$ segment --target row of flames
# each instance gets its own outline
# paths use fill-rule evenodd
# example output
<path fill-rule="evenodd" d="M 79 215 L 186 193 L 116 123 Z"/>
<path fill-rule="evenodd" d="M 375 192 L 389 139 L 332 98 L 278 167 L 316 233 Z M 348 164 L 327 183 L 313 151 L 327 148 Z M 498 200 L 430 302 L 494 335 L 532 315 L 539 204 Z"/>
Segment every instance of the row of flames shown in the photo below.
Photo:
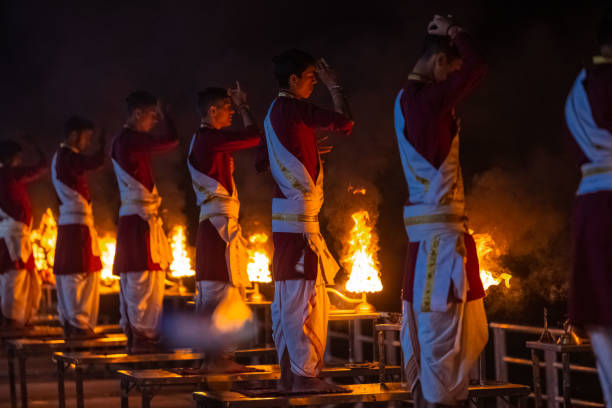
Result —
<path fill-rule="evenodd" d="M 379 248 L 373 222 L 368 211 L 362 210 L 352 214 L 353 226 L 349 233 L 345 254 L 340 261 L 350 274 L 345 287 L 347 291 L 357 293 L 380 292 L 383 288 L 380 276 L 380 267 L 377 257 Z M 51 210 L 47 209 L 43 215 L 38 229 L 32 231 L 33 252 L 37 269 L 41 271 L 50 271 L 53 267 L 57 230 L 57 224 Z M 498 268 L 498 259 L 501 254 L 490 234 L 474 234 L 481 267 L 480 274 L 485 289 L 503 282 L 509 289 L 511 276 L 507 272 L 497 273 L 491 271 Z M 248 238 L 247 250 L 249 261 L 247 268 L 248 276 L 251 282 L 268 283 L 272 281 L 270 270 L 270 258 L 266 247 L 269 237 L 264 233 L 255 233 Z M 179 278 L 196 275 L 188 251 L 184 226 L 175 226 L 171 232 L 170 237 L 173 259 L 169 269 L 172 277 Z M 116 247 L 115 237 L 107 234 L 99 238 L 103 268 L 102 277 L 104 284 L 110 285 L 119 278 L 111 273 Z"/>

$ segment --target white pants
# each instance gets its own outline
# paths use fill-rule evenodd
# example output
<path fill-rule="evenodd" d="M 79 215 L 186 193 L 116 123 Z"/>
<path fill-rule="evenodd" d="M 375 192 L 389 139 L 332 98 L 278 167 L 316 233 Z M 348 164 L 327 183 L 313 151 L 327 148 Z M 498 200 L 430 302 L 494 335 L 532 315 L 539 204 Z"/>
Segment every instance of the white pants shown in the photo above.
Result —
<path fill-rule="evenodd" d="M 156 338 L 158 335 L 158 328 L 161 318 L 163 307 L 165 276 L 165 271 L 145 271 L 141 272 L 120 273 L 120 306 L 121 316 L 120 325 L 125 329 L 132 327 L 141 335 L 151 338 Z"/>
<path fill-rule="evenodd" d="M 288 280 L 275 282 L 275 293 L 271 311 L 273 327 L 273 336 L 280 362 L 285 351 L 287 349 L 291 365 L 291 370 L 294 374 L 306 377 L 317 377 L 323 365 L 325 348 L 327 339 L 327 330 L 329 310 L 329 301 L 324 282 L 319 273 L 316 283 L 312 280 Z"/>
<path fill-rule="evenodd" d="M 226 295 L 228 290 L 231 285 L 227 282 L 203 280 L 196 282 L 196 293 L 195 297 L 196 311 L 210 310 L 212 311 Z"/>
<path fill-rule="evenodd" d="M 604 397 L 604 401 L 607 408 L 612 408 L 612 327 L 606 326 L 595 326 L 587 328 L 593 349 L 597 359 L 597 368 Z"/>
<path fill-rule="evenodd" d="M 81 273 L 60 275 L 56 275 L 57 299 L 59 317 L 62 324 L 67 323 L 74 327 L 86 330 L 93 330 L 97 324 L 99 308 L 99 298 L 100 272 L 94 272 L 92 273 Z"/>
<path fill-rule="evenodd" d="M 416 380 L 420 380 L 423 395 L 427 402 L 448 405 L 457 405 L 463 403 L 468 397 L 469 374 L 488 340 L 488 330 L 482 298 L 468 302 L 450 304 L 448 312 L 423 312 L 412 310 L 416 327 L 418 346 L 420 350 L 416 359 L 412 359 L 414 350 L 411 334 L 415 331 L 410 327 L 408 314 L 410 306 L 409 302 L 403 301 L 403 318 L 400 336 L 406 371 L 417 375 L 417 378 L 407 378 L 411 386 L 416 385 Z"/>
<path fill-rule="evenodd" d="M 33 316 L 37 313 L 40 303 L 42 293 L 41 288 L 42 282 L 37 272 L 33 270 L 29 271 L 24 269 L 18 270 L 8 270 L 4 274 L 0 274 L 0 301 L 2 314 L 7 318 L 15 320 L 18 324 L 23 325 L 27 324 Z"/>

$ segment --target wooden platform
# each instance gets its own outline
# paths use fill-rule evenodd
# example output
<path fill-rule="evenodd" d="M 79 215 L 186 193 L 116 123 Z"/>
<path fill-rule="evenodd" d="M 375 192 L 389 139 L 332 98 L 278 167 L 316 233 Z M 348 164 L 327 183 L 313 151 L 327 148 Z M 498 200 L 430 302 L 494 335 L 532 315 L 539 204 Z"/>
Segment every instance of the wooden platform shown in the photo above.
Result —
<path fill-rule="evenodd" d="M 142 393 L 143 408 L 149 407 L 152 398 L 163 388 L 188 384 L 194 387 L 205 387 L 210 386 L 214 388 L 215 384 L 226 383 L 234 383 L 254 381 L 272 381 L 281 379 L 279 365 L 253 365 L 249 366 L 261 371 L 254 372 L 223 374 L 216 374 L 180 373 L 175 370 L 154 369 L 150 370 L 121 370 L 117 372 L 121 379 L 122 397 L 122 408 L 126 408 L 128 395 L 131 390 L 135 388 Z M 349 364 L 323 367 L 320 376 L 335 378 L 342 377 L 355 377 L 378 376 L 378 365 L 374 363 L 363 363 L 361 364 Z M 388 366 L 386 371 L 391 374 L 400 374 L 400 366 Z"/>
<path fill-rule="evenodd" d="M 327 394 L 308 394 L 287 396 L 249 397 L 239 392 L 233 391 L 210 391 L 194 392 L 194 398 L 198 408 L 262 408 L 337 404 L 348 404 L 399 401 L 411 401 L 411 392 L 397 383 L 382 384 L 366 384 L 342 385 L 350 392 Z M 530 389 L 527 385 L 508 384 L 496 384 L 469 386 L 469 399 L 501 397 L 510 398 L 517 398 L 519 407 L 524 407 Z"/>

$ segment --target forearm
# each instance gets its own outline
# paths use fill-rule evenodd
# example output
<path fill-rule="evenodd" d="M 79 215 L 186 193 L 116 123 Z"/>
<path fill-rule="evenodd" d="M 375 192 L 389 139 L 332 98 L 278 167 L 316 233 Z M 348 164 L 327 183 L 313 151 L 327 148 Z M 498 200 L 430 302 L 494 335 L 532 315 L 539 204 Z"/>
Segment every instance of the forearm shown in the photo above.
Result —
<path fill-rule="evenodd" d="M 255 125 L 255 121 L 250 109 L 248 105 L 244 105 L 240 106 L 239 109 L 243 122 L 245 128 L 251 126 Z"/>
<path fill-rule="evenodd" d="M 334 110 L 338 113 L 344 116 L 348 119 L 352 120 L 352 115 L 349 107 L 348 102 L 344 95 L 342 87 L 338 85 L 333 86 L 329 87 L 330 94 L 331 94 L 334 106 Z"/>

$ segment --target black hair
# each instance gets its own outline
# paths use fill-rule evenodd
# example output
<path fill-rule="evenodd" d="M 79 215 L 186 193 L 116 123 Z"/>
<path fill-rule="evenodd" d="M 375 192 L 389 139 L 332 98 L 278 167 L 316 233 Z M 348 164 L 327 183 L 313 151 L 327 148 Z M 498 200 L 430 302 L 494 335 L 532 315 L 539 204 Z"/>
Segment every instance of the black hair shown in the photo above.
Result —
<path fill-rule="evenodd" d="M 442 36 L 427 34 L 424 40 L 421 51 L 421 58 L 428 58 L 434 55 L 439 53 L 443 53 L 447 56 L 448 60 L 454 60 L 460 58 L 460 54 L 450 38 L 451 37 L 446 36 Z"/>
<path fill-rule="evenodd" d="M 313 56 L 303 51 L 295 49 L 290 49 L 273 58 L 275 76 L 281 88 L 285 88 L 289 87 L 289 79 L 291 75 L 301 76 L 301 75 L 310 65 L 315 65 L 316 61 Z"/>
<path fill-rule="evenodd" d="M 197 97 L 197 102 L 200 113 L 204 116 L 206 115 L 210 106 L 214 105 L 220 101 L 228 97 L 228 93 L 227 89 L 220 87 L 209 87 L 202 91 L 198 92 Z"/>
<path fill-rule="evenodd" d="M 94 125 L 92 121 L 86 118 L 80 116 L 74 115 L 67 120 L 64 125 L 64 134 L 67 138 L 72 132 L 80 133 L 86 130 L 94 130 Z"/>
<path fill-rule="evenodd" d="M 612 7 L 608 7 L 604 12 L 597 31 L 598 42 L 600 46 L 607 45 L 612 45 Z"/>
<path fill-rule="evenodd" d="M 4 141 L 0 141 L 0 163 L 5 163 L 14 157 L 18 154 L 22 152 L 22 148 L 20 144 L 14 141 L 10 140 L 6 140 Z"/>
<path fill-rule="evenodd" d="M 136 109 L 142 109 L 157 105 L 157 98 L 150 93 L 146 91 L 139 90 L 131 93 L 127 96 L 125 100 L 127 105 L 128 114 L 130 114 Z"/>

